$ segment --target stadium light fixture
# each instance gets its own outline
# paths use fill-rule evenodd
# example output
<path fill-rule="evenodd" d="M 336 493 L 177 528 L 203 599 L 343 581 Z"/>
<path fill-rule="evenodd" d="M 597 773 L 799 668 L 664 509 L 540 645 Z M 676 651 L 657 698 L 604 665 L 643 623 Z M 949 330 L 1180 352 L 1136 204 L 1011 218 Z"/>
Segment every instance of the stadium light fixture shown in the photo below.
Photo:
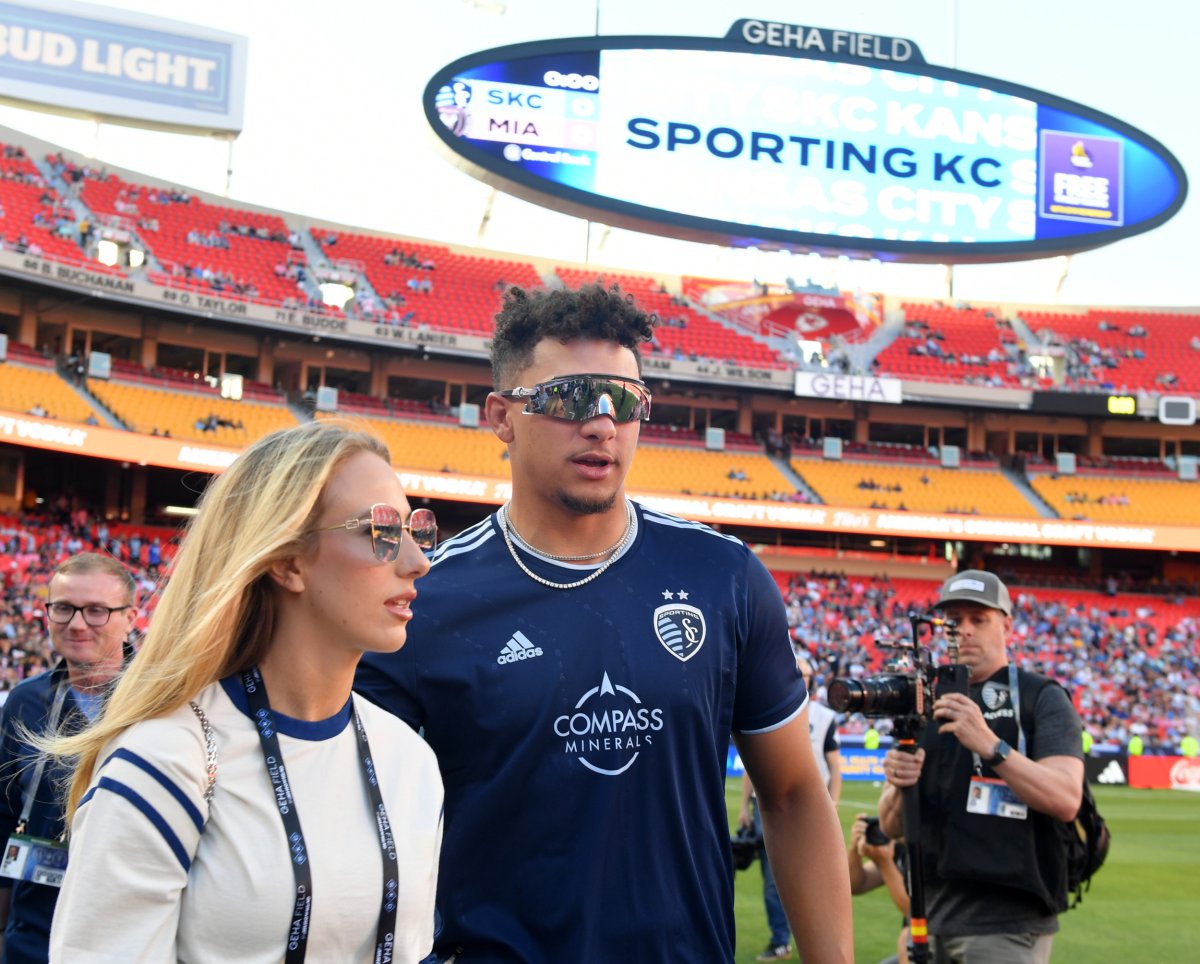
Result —
<path fill-rule="evenodd" d="M 119 257 L 119 246 L 112 240 L 104 239 L 98 242 L 96 259 L 101 263 L 107 266 L 112 267 L 118 263 Z"/>
<path fill-rule="evenodd" d="M 163 514 L 167 516 L 178 517 L 192 517 L 198 515 L 199 510 L 194 507 L 168 505 L 163 508 Z"/>
<path fill-rule="evenodd" d="M 319 286 L 324 304 L 341 309 L 355 296 L 354 287 L 335 282 L 323 282 Z"/>

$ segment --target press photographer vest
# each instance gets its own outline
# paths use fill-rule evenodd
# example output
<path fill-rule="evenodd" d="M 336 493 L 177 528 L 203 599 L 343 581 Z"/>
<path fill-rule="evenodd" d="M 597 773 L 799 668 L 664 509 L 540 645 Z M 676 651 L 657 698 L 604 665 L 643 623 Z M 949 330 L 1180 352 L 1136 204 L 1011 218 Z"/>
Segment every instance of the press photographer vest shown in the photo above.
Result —
<path fill-rule="evenodd" d="M 1026 820 L 967 812 L 967 800 L 971 778 L 977 773 L 974 756 L 951 734 L 939 735 L 936 720 L 927 724 L 920 743 L 926 753 L 921 782 L 921 821 L 926 873 L 945 882 L 970 881 L 1027 891 L 1039 898 L 1048 914 L 1058 913 L 1067 907 L 1066 852 L 1054 818 L 1029 808 Z M 971 684 L 969 697 L 980 707 L 990 728 L 1013 747 L 1018 747 L 1020 735 L 1009 695 L 1009 670 L 1006 666 L 981 684 Z M 1041 676 L 1017 670 L 1021 722 L 1027 757 L 1038 758 L 1035 706 L 1044 687 L 1057 684 Z M 1001 779 L 1000 774 L 980 762 L 981 776 Z"/>

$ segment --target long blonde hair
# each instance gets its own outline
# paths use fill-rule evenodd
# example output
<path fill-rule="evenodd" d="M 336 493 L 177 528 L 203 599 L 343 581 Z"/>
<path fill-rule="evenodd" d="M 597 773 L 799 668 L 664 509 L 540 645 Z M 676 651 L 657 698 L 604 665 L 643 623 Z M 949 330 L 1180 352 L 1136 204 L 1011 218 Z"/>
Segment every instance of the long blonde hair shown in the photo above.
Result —
<path fill-rule="evenodd" d="M 212 480 L 199 502 L 199 512 L 189 525 L 140 650 L 121 677 L 100 719 L 78 735 L 46 741 L 47 750 L 74 763 L 64 810 L 68 823 L 91 780 L 100 752 L 112 740 L 137 722 L 172 713 L 211 683 L 254 666 L 261 660 L 272 638 L 277 600 L 268 572 L 270 565 L 303 551 L 327 479 L 344 460 L 361 451 L 370 451 L 391 462 L 386 445 L 375 436 L 326 420 L 268 434 L 245 450 L 223 474 Z"/>

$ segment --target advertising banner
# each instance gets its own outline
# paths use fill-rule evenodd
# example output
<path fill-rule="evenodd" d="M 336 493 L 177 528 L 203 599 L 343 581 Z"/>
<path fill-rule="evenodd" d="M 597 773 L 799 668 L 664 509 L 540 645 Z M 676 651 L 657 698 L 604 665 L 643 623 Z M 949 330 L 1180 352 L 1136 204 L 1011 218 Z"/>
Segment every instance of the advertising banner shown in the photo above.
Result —
<path fill-rule="evenodd" d="M 1158 756 L 1134 756 L 1128 758 L 1129 778 L 1129 785 L 1133 787 L 1146 788 L 1166 788 L 1196 791 L 1200 791 L 1200 759 L 1180 757 Z"/>
<path fill-rule="evenodd" d="M 245 90 L 247 40 L 243 37 L 153 16 L 63 0 L 5 0 L 0 3 L 0 99 L 66 113 L 173 130 L 235 134 L 241 131 Z"/>

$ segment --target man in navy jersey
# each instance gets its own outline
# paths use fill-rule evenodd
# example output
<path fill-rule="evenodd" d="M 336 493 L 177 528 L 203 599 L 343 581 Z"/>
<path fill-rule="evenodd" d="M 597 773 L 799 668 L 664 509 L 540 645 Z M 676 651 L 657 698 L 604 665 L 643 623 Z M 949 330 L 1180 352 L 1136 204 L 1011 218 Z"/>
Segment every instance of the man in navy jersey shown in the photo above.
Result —
<path fill-rule="evenodd" d="M 439 878 L 437 955 L 467 962 L 733 961 L 733 874 L 724 791 L 727 748 L 731 732 L 756 787 L 777 886 L 805 961 L 852 960 L 849 884 L 840 828 L 809 743 L 808 697 L 793 658 L 781 595 L 765 567 L 741 541 L 627 500 L 623 488 L 651 397 L 640 377 L 639 345 L 650 339 L 654 321 L 617 290 L 594 285 L 575 291 L 507 291 L 491 348 L 495 389 L 485 402 L 488 425 L 507 446 L 512 475 L 512 501 L 437 549 L 404 651 L 364 659 L 358 679 L 359 690 L 422 730 L 439 759 L 446 788 L 446 830 Z"/>

